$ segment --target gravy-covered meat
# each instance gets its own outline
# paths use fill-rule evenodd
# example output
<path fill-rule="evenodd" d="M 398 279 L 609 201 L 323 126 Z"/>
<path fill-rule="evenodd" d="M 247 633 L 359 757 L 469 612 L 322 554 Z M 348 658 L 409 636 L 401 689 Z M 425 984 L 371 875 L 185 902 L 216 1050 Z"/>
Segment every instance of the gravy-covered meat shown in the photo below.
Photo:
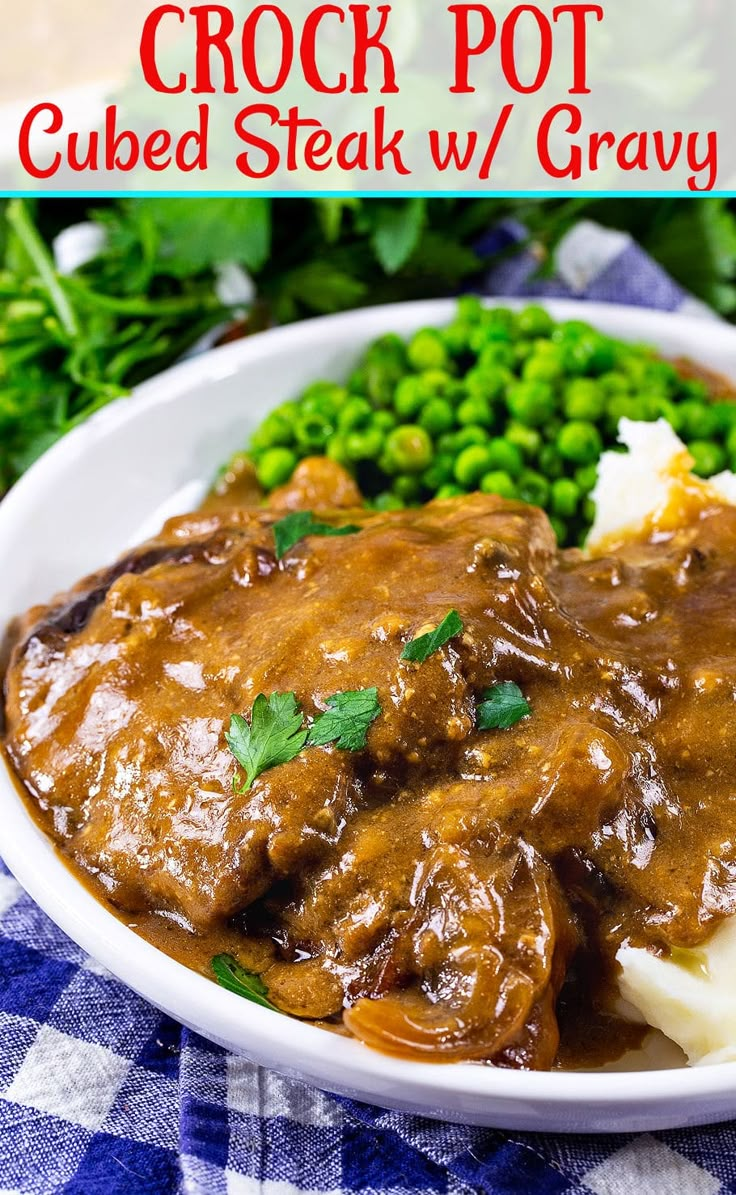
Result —
<path fill-rule="evenodd" d="M 215 506 L 168 523 L 159 537 L 24 620 L 5 680 L 7 750 L 44 827 L 117 911 L 149 936 L 174 951 L 200 967 L 224 948 L 261 973 L 274 1003 L 297 1016 L 338 1019 L 371 1046 L 415 1057 L 486 1059 L 509 1066 L 549 1067 L 557 1056 L 557 998 L 579 973 L 598 976 L 587 1003 L 603 1009 L 616 951 L 624 940 L 665 950 L 700 941 L 718 919 L 736 910 L 736 856 L 732 843 L 736 744 L 729 724 L 736 697 L 736 509 L 705 506 L 682 531 L 628 544 L 614 556 L 589 560 L 577 552 L 559 553 L 545 515 L 527 506 L 480 494 L 383 515 L 352 508 L 359 496 L 330 462 L 316 473 L 308 461 L 271 512 Z M 225 739 L 233 714 L 249 717 L 260 695 L 292 694 L 305 729 L 296 752 L 245 775 Z M 375 690 L 375 710 L 350 745 L 302 741 L 336 699 Z M 278 557 L 272 524 L 291 511 L 319 510 L 322 532 L 306 535 Z M 500 685 L 526 703 L 509 723 L 486 723 L 479 710 Z M 462 627 L 433 644 L 423 660 L 403 658 L 407 644 L 436 630 L 454 610 Z"/>

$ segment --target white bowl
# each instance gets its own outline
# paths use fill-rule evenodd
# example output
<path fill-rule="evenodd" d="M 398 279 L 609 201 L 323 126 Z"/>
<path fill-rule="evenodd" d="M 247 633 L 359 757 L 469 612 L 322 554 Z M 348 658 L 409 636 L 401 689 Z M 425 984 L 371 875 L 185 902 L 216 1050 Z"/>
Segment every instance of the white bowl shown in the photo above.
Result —
<path fill-rule="evenodd" d="M 242 444 L 266 411 L 317 377 L 343 377 L 369 339 L 389 330 L 407 334 L 421 326 L 446 322 L 455 306 L 448 300 L 365 310 L 279 329 L 210 352 L 181 364 L 140 387 L 134 397 L 113 403 L 48 451 L 0 505 L 0 627 L 16 614 L 114 558 L 125 546 L 157 528 L 166 514 L 193 506 L 220 463 Z M 76 880 L 30 817 L 5 766 L 0 763 L 0 852 L 22 885 L 53 920 L 84 949 L 147 1000 L 205 1036 L 264 1065 L 338 1093 L 434 1117 L 514 1129 L 584 1132 L 651 1130 L 725 1120 L 736 1112 L 736 1062 L 694 1069 L 640 1069 L 633 1073 L 524 1073 L 473 1064 L 410 1063 L 376 1053 L 359 1043 L 250 1004 L 165 956 L 120 923 Z M 547 305 L 556 318 L 583 318 L 617 337 L 649 342 L 668 355 L 686 354 L 736 380 L 736 331 L 718 323 L 613 306 L 556 302 Z M 649 1066 L 643 1056 L 634 1065 Z"/>

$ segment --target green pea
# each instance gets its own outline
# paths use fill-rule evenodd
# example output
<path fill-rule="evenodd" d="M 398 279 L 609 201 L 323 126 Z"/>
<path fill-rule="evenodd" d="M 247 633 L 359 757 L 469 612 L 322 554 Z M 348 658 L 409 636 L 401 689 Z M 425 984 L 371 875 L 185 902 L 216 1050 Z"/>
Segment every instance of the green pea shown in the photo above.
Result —
<path fill-rule="evenodd" d="M 447 454 L 441 454 L 436 456 L 428 468 L 422 475 L 422 484 L 431 491 L 437 491 L 444 485 L 453 481 L 454 477 L 454 456 Z"/>
<path fill-rule="evenodd" d="M 464 426 L 477 424 L 481 426 L 490 427 L 493 422 L 494 414 L 491 405 L 487 400 L 480 398 L 468 398 L 459 405 L 456 412 L 456 418 L 458 423 Z"/>
<path fill-rule="evenodd" d="M 468 372 L 464 380 L 469 398 L 479 398 L 492 401 L 503 395 L 507 387 L 514 379 L 513 374 L 506 368 L 496 365 L 479 365 Z"/>
<path fill-rule="evenodd" d="M 373 426 L 384 432 L 391 430 L 397 426 L 397 417 L 391 412 L 383 409 L 374 412 L 372 419 L 372 426 Z"/>
<path fill-rule="evenodd" d="M 365 358 L 379 357 L 385 360 L 392 360 L 403 363 L 406 359 L 406 346 L 401 336 L 394 332 L 388 332 L 375 339 L 368 347 Z"/>
<path fill-rule="evenodd" d="M 345 452 L 348 459 L 354 461 L 375 460 L 380 456 L 383 448 L 384 438 L 380 430 L 376 427 L 347 433 L 345 437 Z"/>
<path fill-rule="evenodd" d="M 675 367 L 669 362 L 655 359 L 648 362 L 645 372 L 646 387 L 650 392 L 658 394 L 663 397 L 667 397 L 680 387 L 681 380 Z"/>
<path fill-rule="evenodd" d="M 499 319 L 494 311 L 494 317 L 484 328 L 486 346 L 494 343 L 501 344 L 510 344 L 513 339 L 513 322 Z"/>
<path fill-rule="evenodd" d="M 554 328 L 554 321 L 545 308 L 537 304 L 530 304 L 517 313 L 516 326 L 519 334 L 525 338 L 533 339 L 539 337 L 549 336 Z"/>
<path fill-rule="evenodd" d="M 467 447 L 474 445 L 483 445 L 487 444 L 489 439 L 488 432 L 482 427 L 478 425 L 469 425 L 464 427 L 454 435 L 453 440 L 454 446 L 454 450 L 457 454 Z"/>
<path fill-rule="evenodd" d="M 681 430 L 686 440 L 707 440 L 718 434 L 718 415 L 711 405 L 695 400 L 689 399 L 678 404 L 681 418 Z"/>
<path fill-rule="evenodd" d="M 554 479 L 561 476 L 564 472 L 564 463 L 555 445 L 547 443 L 540 449 L 538 461 L 540 470 L 547 478 Z"/>
<path fill-rule="evenodd" d="M 349 469 L 352 467 L 352 463 L 347 453 L 346 438 L 344 435 L 338 433 L 330 437 L 326 449 L 326 456 L 337 463 Z"/>
<path fill-rule="evenodd" d="M 672 427 L 678 433 L 682 428 L 682 415 L 678 404 L 664 397 L 659 397 L 654 400 L 654 410 L 657 418 L 664 418 Z"/>
<path fill-rule="evenodd" d="M 260 458 L 256 467 L 257 478 L 264 490 L 269 491 L 285 483 L 291 476 L 298 462 L 297 454 L 285 447 L 274 447 L 266 450 Z"/>
<path fill-rule="evenodd" d="M 456 440 L 457 433 L 453 432 L 448 432 L 439 436 L 436 441 L 436 449 L 438 453 L 454 455 L 457 451 Z"/>
<path fill-rule="evenodd" d="M 393 465 L 393 473 L 421 473 L 428 467 L 433 455 L 432 441 L 425 429 L 417 425 L 406 424 L 396 428 L 390 432 L 386 440 L 386 456 Z"/>
<path fill-rule="evenodd" d="M 663 406 L 664 408 L 675 406 L 665 396 L 652 393 L 645 393 L 638 396 L 638 414 L 637 418 L 641 421 L 650 422 L 655 420 L 661 417 Z"/>
<path fill-rule="evenodd" d="M 463 380 L 453 378 L 448 386 L 446 386 L 443 392 L 442 397 L 446 398 L 448 402 L 457 405 L 464 400 L 469 395 L 463 378 Z"/>
<path fill-rule="evenodd" d="M 736 463 L 736 426 L 727 433 L 726 440 L 726 448 L 729 458 L 732 462 Z"/>
<path fill-rule="evenodd" d="M 384 512 L 403 509 L 405 504 L 399 496 L 389 491 L 384 491 L 374 498 L 372 504 L 374 509 L 380 512 Z"/>
<path fill-rule="evenodd" d="M 592 524 L 596 515 L 596 504 L 589 496 L 583 500 L 582 513 L 584 519 L 588 524 Z"/>
<path fill-rule="evenodd" d="M 550 344 L 550 352 L 541 352 L 536 349 L 524 363 L 521 371 L 523 380 L 531 382 L 555 382 L 564 374 L 564 363 L 558 346 Z"/>
<path fill-rule="evenodd" d="M 490 333 L 493 330 L 500 334 L 502 332 L 509 336 L 515 331 L 516 323 L 516 314 L 511 308 L 503 306 L 491 306 L 486 308 L 483 315 L 483 319 Z"/>
<path fill-rule="evenodd" d="M 562 457 L 578 465 L 590 464 L 598 460 L 603 448 L 602 440 L 599 431 L 592 423 L 581 420 L 575 420 L 564 425 L 558 434 L 556 440 L 557 449 Z"/>
<path fill-rule="evenodd" d="M 452 357 L 460 357 L 468 351 L 470 335 L 472 329 L 468 321 L 457 318 L 442 330 L 442 340 L 447 353 Z"/>
<path fill-rule="evenodd" d="M 350 398 L 344 405 L 338 415 L 337 422 L 339 430 L 343 432 L 350 431 L 367 426 L 374 416 L 374 410 L 371 404 L 364 398 L 356 396 Z"/>
<path fill-rule="evenodd" d="M 490 439 L 486 449 L 489 471 L 504 471 L 512 478 L 517 478 L 523 469 L 524 462 L 521 450 L 505 438 L 498 437 Z"/>
<path fill-rule="evenodd" d="M 542 442 L 541 434 L 535 429 L 511 420 L 506 426 L 504 434 L 506 439 L 521 451 L 528 460 L 536 457 L 540 450 Z"/>
<path fill-rule="evenodd" d="M 556 405 L 554 393 L 550 385 L 543 382 L 520 382 L 508 388 L 506 399 L 507 406 L 512 416 L 521 423 L 533 427 L 540 426 L 547 422 L 554 413 Z"/>
<path fill-rule="evenodd" d="M 250 446 L 253 451 L 260 452 L 271 447 L 292 445 L 295 440 L 295 428 L 294 421 L 282 415 L 277 411 L 273 411 L 264 421 L 251 437 Z"/>
<path fill-rule="evenodd" d="M 563 355 L 562 349 L 558 343 L 549 338 L 538 338 L 532 341 L 532 350 L 534 354 L 545 356 L 561 360 Z"/>
<path fill-rule="evenodd" d="M 736 401 L 724 401 L 714 402 L 711 409 L 718 421 L 718 429 L 723 433 L 729 432 L 736 424 Z"/>
<path fill-rule="evenodd" d="M 484 474 L 480 483 L 480 487 L 481 491 L 487 494 L 494 494 L 507 499 L 513 499 L 518 496 L 516 487 L 512 479 L 507 472 L 500 470 L 494 470 Z"/>
<path fill-rule="evenodd" d="M 445 500 L 457 497 L 463 496 L 466 492 L 463 488 L 455 484 L 444 484 L 437 492 L 436 497 L 439 500 Z"/>
<path fill-rule="evenodd" d="M 629 354 L 621 357 L 618 363 L 618 368 L 625 374 L 628 379 L 630 389 L 640 390 L 645 384 L 649 356 L 645 355 Z"/>
<path fill-rule="evenodd" d="M 449 360 L 447 350 L 443 342 L 441 334 L 436 328 L 425 328 L 414 334 L 407 347 L 407 356 L 410 366 L 417 371 L 432 369 L 444 369 L 447 365 Z"/>
<path fill-rule="evenodd" d="M 524 340 L 514 343 L 512 349 L 512 363 L 514 368 L 518 371 L 522 368 L 524 364 L 532 355 L 534 351 L 533 342 Z"/>
<path fill-rule="evenodd" d="M 709 390 L 706 384 L 703 380 L 695 378 L 685 379 L 679 378 L 681 396 L 686 400 L 694 400 L 701 403 L 708 403 L 710 398 Z"/>
<path fill-rule="evenodd" d="M 575 515 L 581 496 L 579 488 L 573 480 L 564 477 L 553 481 L 551 488 L 551 506 L 553 513 L 563 518 L 571 518 Z"/>
<path fill-rule="evenodd" d="M 455 425 L 455 414 L 451 405 L 444 399 L 438 398 L 429 401 L 424 407 L 419 416 L 418 422 L 433 438 L 450 430 Z"/>
<path fill-rule="evenodd" d="M 496 344 L 505 345 L 511 345 L 511 335 L 510 330 L 500 324 L 491 324 L 483 323 L 472 328 L 469 340 L 469 344 L 471 351 L 480 356 L 488 346 Z"/>
<path fill-rule="evenodd" d="M 501 369 L 509 371 L 515 366 L 517 359 L 514 345 L 505 341 L 493 341 L 484 345 L 478 355 L 477 367 L 483 370 Z"/>
<path fill-rule="evenodd" d="M 310 452 L 315 452 L 324 448 L 334 429 L 333 423 L 322 416 L 315 414 L 302 413 L 295 423 L 295 431 L 297 442 L 300 447 Z"/>
<path fill-rule="evenodd" d="M 629 393 L 630 387 L 629 379 L 625 373 L 620 370 L 611 370 L 601 374 L 597 380 L 599 386 L 606 396 L 610 396 L 625 394 Z"/>
<path fill-rule="evenodd" d="M 485 308 L 479 296 L 467 294 L 460 297 L 457 302 L 457 312 L 458 318 L 470 324 L 474 324 L 480 322 L 484 314 Z"/>
<path fill-rule="evenodd" d="M 313 383 L 306 388 L 302 394 L 300 403 L 302 410 L 327 416 L 333 416 L 341 409 L 348 396 L 348 392 L 344 386 L 326 380 L 322 380 Z"/>
<path fill-rule="evenodd" d="M 568 538 L 568 528 L 566 523 L 562 519 L 552 514 L 549 519 L 559 545 L 564 545 Z"/>
<path fill-rule="evenodd" d="M 608 371 L 614 367 L 616 358 L 615 351 L 610 341 L 603 336 L 593 331 L 573 338 L 565 345 L 564 358 L 567 370 L 573 374 L 582 375 L 587 374 L 595 376 Z"/>
<path fill-rule="evenodd" d="M 518 495 L 523 501 L 535 506 L 545 507 L 549 500 L 550 486 L 546 478 L 538 472 L 526 468 L 520 474 L 517 481 Z"/>
<path fill-rule="evenodd" d="M 700 477 L 710 477 L 722 471 L 726 466 L 726 454 L 723 448 L 715 441 L 707 440 L 695 440 L 687 444 L 688 450 L 695 461 L 693 471 Z"/>
<path fill-rule="evenodd" d="M 381 338 L 371 345 L 365 355 L 358 373 L 360 381 L 356 388 L 359 393 L 365 393 L 376 406 L 383 407 L 390 405 L 397 384 L 406 372 L 406 349 L 400 338 L 391 334 Z"/>
<path fill-rule="evenodd" d="M 554 328 L 550 338 L 557 342 L 566 342 L 570 343 L 574 342 L 582 337 L 586 337 L 596 333 L 593 326 L 586 321 L 570 319 L 572 320 L 561 321 Z"/>
<path fill-rule="evenodd" d="M 446 396 L 457 383 L 450 373 L 442 369 L 429 369 L 422 372 L 421 378 L 426 394 L 430 397 Z"/>
<path fill-rule="evenodd" d="M 468 488 L 474 487 L 488 469 L 488 457 L 487 446 L 479 444 L 473 444 L 463 449 L 455 461 L 454 470 L 455 479 L 459 484 Z"/>
<path fill-rule="evenodd" d="M 616 437 L 618 430 L 621 418 L 636 419 L 638 408 L 637 398 L 630 394 L 619 394 L 608 400 L 606 407 L 606 425 L 611 435 Z"/>
<path fill-rule="evenodd" d="M 606 403 L 605 393 L 598 382 L 587 378 L 576 378 L 569 382 L 565 387 L 563 395 L 563 410 L 568 420 L 584 420 L 595 422 L 602 416 Z"/>
<path fill-rule="evenodd" d="M 286 420 L 291 421 L 298 415 L 301 408 L 300 402 L 293 400 L 287 400 L 277 406 L 271 414 L 281 417 Z"/>
<path fill-rule="evenodd" d="M 410 419 L 416 416 L 426 402 L 432 396 L 421 376 L 408 375 L 401 379 L 396 386 L 393 399 L 393 405 L 396 413 L 400 419 Z"/>
<path fill-rule="evenodd" d="M 584 496 L 586 496 L 593 491 L 597 483 L 598 475 L 598 469 L 596 464 L 582 466 L 576 469 L 574 476 L 577 485 Z"/>
<path fill-rule="evenodd" d="M 421 496 L 422 488 L 420 479 L 415 476 L 402 475 L 396 478 L 392 485 L 392 492 L 406 504 L 410 504 L 418 502 Z"/>

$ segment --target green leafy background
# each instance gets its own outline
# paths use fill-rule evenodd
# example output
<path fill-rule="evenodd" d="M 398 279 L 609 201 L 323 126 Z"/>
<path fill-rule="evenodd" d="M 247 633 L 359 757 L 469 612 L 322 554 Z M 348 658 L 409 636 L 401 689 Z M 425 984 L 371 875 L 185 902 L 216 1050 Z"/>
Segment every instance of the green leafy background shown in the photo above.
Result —
<path fill-rule="evenodd" d="M 267 326 L 361 305 L 446 294 L 468 284 L 491 263 L 474 252 L 479 233 L 509 215 L 523 221 L 539 251 L 540 269 L 553 269 L 556 244 L 574 222 L 584 217 L 630 232 L 680 283 L 728 318 L 736 314 L 736 206 L 725 198 L 637 200 L 615 198 L 542 200 L 425 198 L 387 199 L 150 198 L 91 203 L 78 200 L 8 201 L 0 207 L 0 494 L 53 442 L 103 404 L 170 364 L 207 331 L 227 320 L 240 320 L 239 333 L 253 333 Z M 68 277 L 56 276 L 50 247 L 55 235 L 67 225 L 90 218 L 105 230 L 105 247 L 92 262 Z M 217 298 L 215 283 L 221 266 L 235 262 L 254 279 L 256 299 L 247 315 Z"/>

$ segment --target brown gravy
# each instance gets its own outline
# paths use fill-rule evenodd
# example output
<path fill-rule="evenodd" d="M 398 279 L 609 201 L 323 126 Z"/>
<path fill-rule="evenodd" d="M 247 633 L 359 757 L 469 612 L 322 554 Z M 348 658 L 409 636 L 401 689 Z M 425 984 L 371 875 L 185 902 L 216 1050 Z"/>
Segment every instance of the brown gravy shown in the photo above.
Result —
<path fill-rule="evenodd" d="M 736 739 L 731 726 L 736 690 L 736 509 L 704 504 L 681 531 L 633 541 L 599 560 L 558 550 L 544 514 L 482 494 L 385 515 L 347 509 L 357 500 L 347 480 L 323 462 L 301 465 L 295 485 L 275 498 L 277 513 L 222 505 L 172 521 L 154 541 L 23 620 L 6 678 L 7 748 L 35 815 L 94 891 L 143 937 L 207 975 L 212 955 L 227 951 L 265 979 L 271 1000 L 287 1013 L 340 1025 L 379 1049 L 432 1060 L 479 1059 L 510 1066 L 592 1065 L 636 1041 L 641 1030 L 623 1027 L 610 1008 L 618 947 L 625 941 L 663 951 L 699 943 L 736 907 Z M 294 691 L 309 719 L 322 712 L 331 693 L 377 686 L 382 709 L 360 753 L 315 746 L 261 775 L 248 793 L 233 792 L 234 763 L 223 737 L 231 713 L 249 711 L 257 694 Z M 309 537 L 276 561 L 271 524 L 285 509 L 330 507 L 340 505 L 325 519 L 360 524 L 359 533 L 339 538 Z M 521 686 L 532 713 L 509 730 L 477 731 L 476 706 L 485 688 L 508 679 Z M 402 646 L 456 608 L 465 630 L 421 664 L 400 661 Z"/>

